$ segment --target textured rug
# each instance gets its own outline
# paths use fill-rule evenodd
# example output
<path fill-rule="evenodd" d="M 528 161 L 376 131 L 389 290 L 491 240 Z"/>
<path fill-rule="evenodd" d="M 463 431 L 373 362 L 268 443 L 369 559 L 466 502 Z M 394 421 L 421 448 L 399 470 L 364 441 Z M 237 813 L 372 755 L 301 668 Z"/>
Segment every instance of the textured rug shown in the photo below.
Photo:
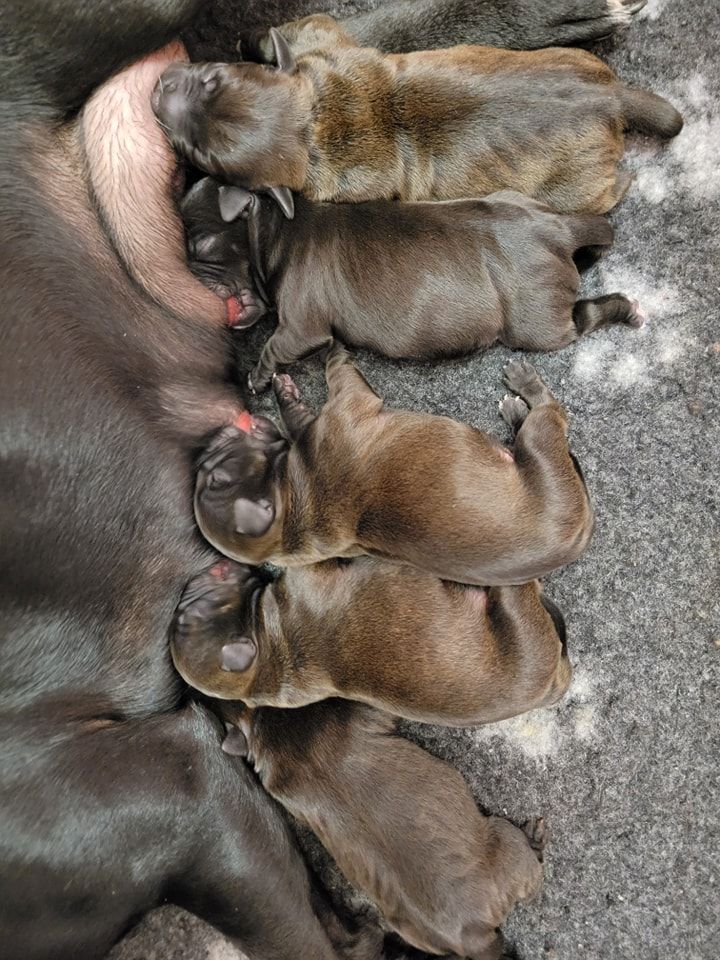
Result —
<path fill-rule="evenodd" d="M 456 731 L 407 725 L 404 732 L 461 769 L 483 808 L 521 822 L 534 813 L 545 815 L 551 831 L 543 895 L 513 915 L 505 930 L 522 960 L 716 960 L 720 955 L 720 848 L 718 758 L 720 751 L 720 428 L 720 6 L 717 0 L 652 0 L 629 30 L 595 49 L 628 81 L 667 95 L 686 115 L 685 131 L 667 148 L 642 139 L 632 140 L 625 165 L 635 173 L 634 186 L 611 218 L 618 233 L 614 249 L 586 279 L 588 292 L 623 291 L 639 299 L 649 319 L 643 330 L 606 329 L 558 354 L 529 356 L 572 414 L 571 440 L 586 476 L 597 511 L 597 532 L 585 558 L 548 579 L 547 592 L 565 611 L 576 678 L 561 705 L 477 730 Z M 495 349 L 477 357 L 439 364 L 395 363 L 360 353 L 359 362 L 368 379 L 390 404 L 443 413 L 506 436 L 496 408 L 507 350 Z M 155 911 L 112 952 L 112 960 L 237 960 L 241 955 L 215 931 L 174 907 Z M 243 15 L 252 22 L 254 5 L 221 0 L 209 5 L 192 39 L 196 55 L 230 55 Z M 320 404 L 324 393 L 320 362 L 309 360 L 292 371 L 308 399 Z M 246 343 L 248 368 L 267 332 L 266 327 Z M 342 889 L 328 864 L 321 871 L 333 890 Z M 302 838 L 314 861 L 323 862 L 309 838 Z"/>

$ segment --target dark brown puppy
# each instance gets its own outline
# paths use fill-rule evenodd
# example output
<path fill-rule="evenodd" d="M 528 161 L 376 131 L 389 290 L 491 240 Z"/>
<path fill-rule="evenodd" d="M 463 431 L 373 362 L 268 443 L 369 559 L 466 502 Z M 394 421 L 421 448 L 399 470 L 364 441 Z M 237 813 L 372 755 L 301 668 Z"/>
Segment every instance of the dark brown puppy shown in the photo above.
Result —
<path fill-rule="evenodd" d="M 531 822 L 524 832 L 506 820 L 481 815 L 464 780 L 455 769 L 394 733 L 393 719 L 364 705 L 335 700 L 291 711 L 237 707 L 233 720 L 240 728 L 231 732 L 224 745 L 227 752 L 247 753 L 264 787 L 298 820 L 314 831 L 353 885 L 371 895 L 389 925 L 408 942 L 424 950 L 478 960 L 496 960 L 501 956 L 503 940 L 497 929 L 517 902 L 534 896 L 542 885 L 542 870 L 536 851 L 544 845 L 543 821 Z"/>
<path fill-rule="evenodd" d="M 466 726 L 497 721 L 558 700 L 570 684 L 571 668 L 564 646 L 564 624 L 559 610 L 542 596 L 537 581 L 520 586 L 485 589 L 443 581 L 412 567 L 365 557 L 348 562 L 332 561 L 289 569 L 275 582 L 265 583 L 255 568 L 223 561 L 190 582 L 178 608 L 172 643 L 173 663 L 187 682 L 209 696 L 242 701 L 251 706 L 299 707 L 331 696 L 360 701 L 395 715 L 422 722 Z"/>
<path fill-rule="evenodd" d="M 253 63 L 174 64 L 165 71 L 153 95 L 154 111 L 176 149 L 203 170 L 246 188 L 285 187 L 317 200 L 356 201 L 383 199 L 436 200 L 483 196 L 510 187 L 564 212 L 605 213 L 624 195 L 631 178 L 616 169 L 624 151 L 624 130 L 632 128 L 663 137 L 674 137 L 682 128 L 682 116 L 663 98 L 620 84 L 612 70 L 588 52 L 560 48 L 524 53 L 466 45 L 438 51 L 391 55 L 360 46 L 329 16 L 312 16 L 271 31 L 276 71 Z"/>
<path fill-rule="evenodd" d="M 294 219 L 289 221 L 271 199 L 206 178 L 193 186 L 180 207 L 186 225 L 191 270 L 219 295 L 235 296 L 243 306 L 235 325 L 244 329 L 261 317 L 266 303 L 278 310 L 279 322 L 249 379 L 252 390 L 265 390 L 277 369 L 326 344 L 335 335 L 349 345 L 367 347 L 390 357 L 428 358 L 457 355 L 501 342 L 512 348 L 554 351 L 603 325 L 617 322 L 639 327 L 643 322 L 637 303 L 618 293 L 589 300 L 576 301 L 580 278 L 574 257 L 596 258 L 612 242 L 612 228 L 602 216 L 561 216 L 537 201 L 508 190 L 482 200 L 414 203 L 331 204 L 297 199 Z"/>
<path fill-rule="evenodd" d="M 521 583 L 541 576 L 581 555 L 593 529 L 593 516 L 584 483 L 567 449 L 567 415 L 529 363 L 513 360 L 505 369 L 505 383 L 532 408 L 513 396 L 501 402 L 501 413 L 518 431 L 513 455 L 485 433 L 443 417 L 386 409 L 341 348 L 334 347 L 327 360 L 328 401 L 317 418 L 300 403 L 295 386 L 287 375 L 275 378 L 276 394 L 292 446 L 266 418 L 254 418 L 248 432 L 232 427 L 221 431 L 209 445 L 200 463 L 195 492 L 195 515 L 206 538 L 230 558 L 254 564 L 270 561 L 290 566 L 367 553 L 406 562 L 444 579 L 480 585 Z"/>

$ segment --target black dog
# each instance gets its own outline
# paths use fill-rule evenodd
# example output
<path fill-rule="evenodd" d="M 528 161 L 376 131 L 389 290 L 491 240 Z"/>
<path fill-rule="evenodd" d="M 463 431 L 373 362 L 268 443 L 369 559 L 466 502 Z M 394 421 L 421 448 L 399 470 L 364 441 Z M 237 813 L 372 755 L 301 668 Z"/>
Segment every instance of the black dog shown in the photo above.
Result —
<path fill-rule="evenodd" d="M 603 217 L 587 215 L 561 216 L 537 201 L 512 191 L 499 192 L 481 200 L 417 203 L 370 202 L 359 204 L 314 203 L 297 196 L 294 219 L 288 219 L 272 199 L 206 178 L 197 183 L 180 204 L 186 227 L 191 270 L 219 295 L 236 298 L 234 327 L 251 326 L 270 304 L 278 310 L 278 324 L 249 379 L 252 390 L 265 390 L 280 364 L 288 364 L 327 344 L 335 335 L 350 345 L 368 347 L 390 357 L 430 358 L 456 355 L 501 342 L 512 348 L 555 350 L 608 323 L 643 324 L 637 303 L 618 293 L 589 300 L 576 300 L 580 277 L 575 260 L 595 260 L 612 241 L 612 227 Z"/>
<path fill-rule="evenodd" d="M 0 404 L 2 409 L 0 542 L 2 661 L 0 700 L 0 829 L 5 847 L 0 871 L 0 947 L 4 960 L 70 960 L 99 958 L 135 919 L 160 902 L 174 901 L 205 917 L 238 941 L 252 960 L 338 957 L 313 911 L 305 871 L 274 805 L 238 763 L 221 754 L 222 726 L 204 704 L 192 704 L 171 665 L 166 636 L 183 587 L 210 559 L 192 524 L 190 474 L 191 455 L 205 434 L 238 415 L 234 391 L 226 386 L 227 345 L 222 335 L 225 306 L 187 273 L 182 230 L 169 203 L 175 166 L 150 113 L 149 96 L 163 65 L 184 55 L 178 46 L 121 70 L 179 34 L 199 7 L 196 0 L 120 0 L 100 2 L 2 0 L 0 184 Z M 576 0 L 547 3 L 544 41 L 572 41 L 576 15 Z M 524 27 L 514 21 L 491 39 L 523 45 Z M 414 28 L 415 3 L 397 12 L 398 35 Z M 492 24 L 503 21 L 504 0 L 482 4 Z M 588 0 L 588 10 L 602 7 L 601 32 L 616 24 L 605 3 Z M 428 23 L 418 30 L 418 44 L 436 42 Z M 280 21 L 286 11 L 265 4 L 267 18 Z M 516 7 L 534 11 L 534 0 Z"/>

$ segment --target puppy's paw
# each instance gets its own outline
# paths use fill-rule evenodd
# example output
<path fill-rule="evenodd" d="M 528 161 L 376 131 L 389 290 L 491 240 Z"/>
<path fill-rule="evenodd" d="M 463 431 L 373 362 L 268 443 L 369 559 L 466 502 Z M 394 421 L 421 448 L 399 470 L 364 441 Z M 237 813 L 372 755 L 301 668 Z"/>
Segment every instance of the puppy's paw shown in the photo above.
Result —
<path fill-rule="evenodd" d="M 520 429 L 520 427 L 529 413 L 529 409 L 527 405 L 520 397 L 508 394 L 499 402 L 499 410 L 501 415 L 507 424 L 516 432 Z"/>
<path fill-rule="evenodd" d="M 531 37 L 534 46 L 550 46 L 556 44 L 575 44 L 602 39 L 629 25 L 637 14 L 645 7 L 647 0 L 546 0 L 541 8 L 546 19 L 541 43 L 539 35 Z"/>
<path fill-rule="evenodd" d="M 293 379 L 287 374 L 274 374 L 272 381 L 274 391 L 279 401 L 299 401 L 300 397 L 300 393 L 298 388 Z"/>
<path fill-rule="evenodd" d="M 550 392 L 547 387 L 534 368 L 529 362 L 522 358 L 509 361 L 505 366 L 503 372 L 503 380 L 505 385 L 514 393 L 519 395 L 531 409 L 534 406 L 552 399 Z"/>
<path fill-rule="evenodd" d="M 641 328 L 645 323 L 647 318 L 638 300 L 632 299 L 630 302 L 630 308 L 627 321 L 626 321 L 628 325 L 634 328 Z"/>
<path fill-rule="evenodd" d="M 533 817 L 524 824 L 523 829 L 533 850 L 536 854 L 540 862 L 542 862 L 544 853 L 548 838 L 548 833 L 544 818 L 537 818 Z"/>

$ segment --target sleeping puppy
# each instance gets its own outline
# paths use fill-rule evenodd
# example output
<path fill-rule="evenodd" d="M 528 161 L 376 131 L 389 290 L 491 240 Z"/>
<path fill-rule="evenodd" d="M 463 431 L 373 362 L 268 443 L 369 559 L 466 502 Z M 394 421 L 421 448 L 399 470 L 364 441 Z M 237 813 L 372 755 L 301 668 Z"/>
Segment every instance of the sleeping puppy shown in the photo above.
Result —
<path fill-rule="evenodd" d="M 464 780 L 456 770 L 395 733 L 393 719 L 364 705 L 334 699 L 291 711 L 226 705 L 235 725 L 224 742 L 226 752 L 248 756 L 266 790 L 298 820 L 313 830 L 352 885 L 370 895 L 391 928 L 411 945 L 433 953 L 480 960 L 497 960 L 503 955 L 503 939 L 497 929 L 517 902 L 534 896 L 542 885 L 542 869 L 537 857 L 544 845 L 545 833 L 543 821 L 531 821 L 523 831 L 506 820 L 481 815 Z"/>
<path fill-rule="evenodd" d="M 415 203 L 370 202 L 362 204 L 313 203 L 297 197 L 294 220 L 289 221 L 271 199 L 206 178 L 195 185 L 182 202 L 191 268 L 197 277 L 226 299 L 234 294 L 243 307 L 233 326 L 247 328 L 270 306 L 278 310 L 279 322 L 249 379 L 253 391 L 265 390 L 280 364 L 288 364 L 326 344 L 333 335 L 350 345 L 370 348 L 386 356 L 423 359 L 464 353 L 500 342 L 511 348 L 557 350 L 604 324 L 623 323 L 637 327 L 643 322 L 637 303 L 620 294 L 576 301 L 580 278 L 575 258 L 594 259 L 612 242 L 612 228 L 602 216 L 560 216 L 539 202 L 507 190 L 482 200 Z"/>
<path fill-rule="evenodd" d="M 275 378 L 276 395 L 292 445 L 267 418 L 246 416 L 248 422 L 218 432 L 200 460 L 195 492 L 195 515 L 204 536 L 226 556 L 252 565 L 268 561 L 293 567 L 331 558 L 370 554 L 408 563 L 441 578 L 480 586 L 522 583 L 540 577 L 579 556 L 587 546 L 593 529 L 593 516 L 584 482 L 567 449 L 567 415 L 532 367 L 523 361 L 513 361 L 505 367 L 505 383 L 522 398 L 506 396 L 500 412 L 518 431 L 512 454 L 488 435 L 444 417 L 387 409 L 337 345 L 329 354 L 326 369 L 329 399 L 317 418 L 299 400 L 296 387 L 286 374 Z"/>
<path fill-rule="evenodd" d="M 622 85 L 609 67 L 588 52 L 558 48 L 527 53 L 466 45 L 443 50 L 394 55 L 359 46 L 330 16 L 313 16 L 270 31 L 276 70 L 256 63 L 175 64 L 165 70 L 153 94 L 153 110 L 176 150 L 200 169 L 245 188 L 289 188 L 311 199 L 355 202 L 380 199 L 441 200 L 483 196 L 508 187 L 535 198 L 564 213 L 605 213 L 619 201 L 630 183 L 629 175 L 617 174 L 627 128 L 665 137 L 675 136 L 682 128 L 682 116 L 663 98 Z"/>
<path fill-rule="evenodd" d="M 410 720 L 462 727 L 501 720 L 558 700 L 566 690 L 572 673 L 564 644 L 565 628 L 560 610 L 542 596 L 538 583 L 485 589 L 446 582 L 407 565 L 363 557 L 347 562 L 336 560 L 288 569 L 277 581 L 266 583 L 257 569 L 223 560 L 190 582 L 179 605 L 173 634 L 172 653 L 175 665 L 187 683 L 209 696 L 242 701 L 251 706 L 299 707 L 331 696 L 359 701 Z"/>

